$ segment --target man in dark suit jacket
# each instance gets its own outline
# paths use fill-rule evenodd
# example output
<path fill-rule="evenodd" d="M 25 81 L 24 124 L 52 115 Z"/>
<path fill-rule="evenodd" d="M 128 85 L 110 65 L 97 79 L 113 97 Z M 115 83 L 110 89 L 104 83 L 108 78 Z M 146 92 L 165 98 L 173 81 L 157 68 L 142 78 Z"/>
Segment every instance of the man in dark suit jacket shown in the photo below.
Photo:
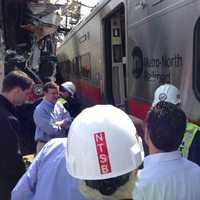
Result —
<path fill-rule="evenodd" d="M 0 199 L 5 200 L 10 200 L 10 194 L 15 185 L 21 176 L 25 172 L 25 168 L 20 151 L 18 137 L 20 130 L 20 124 L 17 117 L 15 106 L 22 105 L 26 101 L 27 97 L 31 91 L 32 81 L 26 74 L 20 71 L 13 71 L 6 76 L 3 81 L 2 90 L 0 97 L 0 129 L 1 131 L 0 148 Z"/>

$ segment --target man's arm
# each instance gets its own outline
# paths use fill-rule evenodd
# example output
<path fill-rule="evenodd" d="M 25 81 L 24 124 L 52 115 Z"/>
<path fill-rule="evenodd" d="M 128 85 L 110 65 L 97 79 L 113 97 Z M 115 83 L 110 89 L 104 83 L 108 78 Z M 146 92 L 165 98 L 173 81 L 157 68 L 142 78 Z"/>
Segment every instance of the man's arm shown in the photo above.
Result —
<path fill-rule="evenodd" d="M 44 111 L 46 110 L 40 109 L 35 108 L 37 109 L 34 112 L 34 116 L 33 114 L 34 121 L 37 127 L 38 127 L 44 132 L 47 134 L 51 135 L 55 135 L 54 136 L 59 134 L 61 130 L 61 127 L 58 126 L 50 120 L 50 118 L 49 114 Z"/>
<path fill-rule="evenodd" d="M 1 126 L 1 132 L 3 133 L 1 137 L 0 144 L 0 154 L 1 158 L 0 165 L 0 177 L 4 177 L 11 176 L 18 178 L 23 174 L 25 170 L 25 166 L 23 162 L 22 157 L 19 152 L 19 147 L 18 138 L 20 127 L 19 129 L 19 124 L 18 120 L 15 117 L 11 116 L 8 118 L 1 118 L 0 122 Z"/>
<path fill-rule="evenodd" d="M 56 106 L 56 108 L 58 111 L 60 115 L 59 118 L 63 119 L 62 120 L 57 122 L 56 124 L 60 126 L 61 128 L 68 129 L 70 127 L 72 120 L 72 118 L 70 114 L 63 105 L 64 104 L 62 104 L 59 102 L 57 102 L 55 106 Z"/>
<path fill-rule="evenodd" d="M 24 174 L 15 187 L 12 192 L 11 199 L 12 200 L 31 200 L 34 196 L 36 191 L 36 187 L 38 180 L 38 172 L 40 168 L 44 153 L 45 153 L 45 147 L 44 147 L 34 160 L 32 164 L 29 167 L 26 173 Z"/>
<path fill-rule="evenodd" d="M 11 190 L 13 189 L 17 182 L 24 173 L 25 171 L 25 166 L 23 162 L 22 157 L 19 153 L 18 142 L 17 136 L 19 127 L 18 126 L 18 120 L 13 116 L 9 116 L 8 118 L 4 117 L 1 117 L 0 122 L 1 133 L 0 148 L 0 177 L 1 181 L 0 192 L 0 199 L 8 199 L 10 198 Z M 8 178 L 12 176 L 12 179 Z"/>
<path fill-rule="evenodd" d="M 72 117 L 71 117 L 69 112 L 65 110 L 65 112 L 63 124 L 64 125 L 60 126 L 66 129 L 68 129 L 70 126 L 72 122 Z"/>

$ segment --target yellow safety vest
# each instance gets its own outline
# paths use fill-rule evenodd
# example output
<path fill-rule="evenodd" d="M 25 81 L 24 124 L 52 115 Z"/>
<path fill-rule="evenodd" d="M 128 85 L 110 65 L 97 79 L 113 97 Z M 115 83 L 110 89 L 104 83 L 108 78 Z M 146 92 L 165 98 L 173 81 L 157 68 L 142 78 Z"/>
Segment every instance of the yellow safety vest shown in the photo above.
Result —
<path fill-rule="evenodd" d="M 61 96 L 58 100 L 59 103 L 63 105 L 68 102 L 63 98 Z"/>
<path fill-rule="evenodd" d="M 184 135 L 183 140 L 180 146 L 179 145 L 179 149 L 183 157 L 188 158 L 189 154 L 189 151 L 192 144 L 194 138 L 198 130 L 200 130 L 200 127 L 190 122 L 187 123 L 186 131 Z"/>

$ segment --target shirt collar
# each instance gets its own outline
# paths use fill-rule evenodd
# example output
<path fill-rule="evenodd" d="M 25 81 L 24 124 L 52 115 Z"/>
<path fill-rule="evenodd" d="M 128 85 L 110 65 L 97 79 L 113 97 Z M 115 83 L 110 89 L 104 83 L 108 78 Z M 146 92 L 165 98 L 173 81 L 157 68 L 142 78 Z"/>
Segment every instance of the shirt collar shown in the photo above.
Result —
<path fill-rule="evenodd" d="M 178 150 L 176 151 L 170 152 L 160 153 L 149 155 L 144 158 L 144 167 L 145 167 L 156 164 L 163 162 L 174 160 L 177 160 L 181 158 L 181 155 L 179 151 Z"/>
<path fill-rule="evenodd" d="M 44 98 L 43 101 L 47 106 L 54 107 L 56 105 L 52 103 Z"/>

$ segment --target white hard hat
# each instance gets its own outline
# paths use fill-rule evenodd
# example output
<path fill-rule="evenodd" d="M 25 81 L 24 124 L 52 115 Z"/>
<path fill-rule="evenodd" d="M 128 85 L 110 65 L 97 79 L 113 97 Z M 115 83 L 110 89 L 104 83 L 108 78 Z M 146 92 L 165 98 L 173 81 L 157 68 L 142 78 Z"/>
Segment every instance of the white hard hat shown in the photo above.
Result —
<path fill-rule="evenodd" d="M 68 82 L 64 82 L 61 86 L 66 90 L 73 96 L 76 91 L 76 87 L 73 82 L 67 81 Z"/>
<path fill-rule="evenodd" d="M 169 84 L 166 84 L 159 86 L 156 90 L 154 94 L 154 99 L 152 105 L 154 106 L 161 101 L 164 101 L 169 102 L 173 104 L 177 104 L 181 103 L 180 91 L 173 85 Z"/>
<path fill-rule="evenodd" d="M 66 151 L 66 160 L 68 172 L 74 177 L 84 180 L 98 180 L 116 177 L 130 172 L 137 168 L 142 163 L 144 155 L 142 145 L 141 138 L 137 137 L 135 127 L 130 118 L 122 110 L 110 105 L 98 105 L 87 109 L 86 109 L 79 114 L 74 120 L 70 128 L 68 138 L 68 143 Z"/>

